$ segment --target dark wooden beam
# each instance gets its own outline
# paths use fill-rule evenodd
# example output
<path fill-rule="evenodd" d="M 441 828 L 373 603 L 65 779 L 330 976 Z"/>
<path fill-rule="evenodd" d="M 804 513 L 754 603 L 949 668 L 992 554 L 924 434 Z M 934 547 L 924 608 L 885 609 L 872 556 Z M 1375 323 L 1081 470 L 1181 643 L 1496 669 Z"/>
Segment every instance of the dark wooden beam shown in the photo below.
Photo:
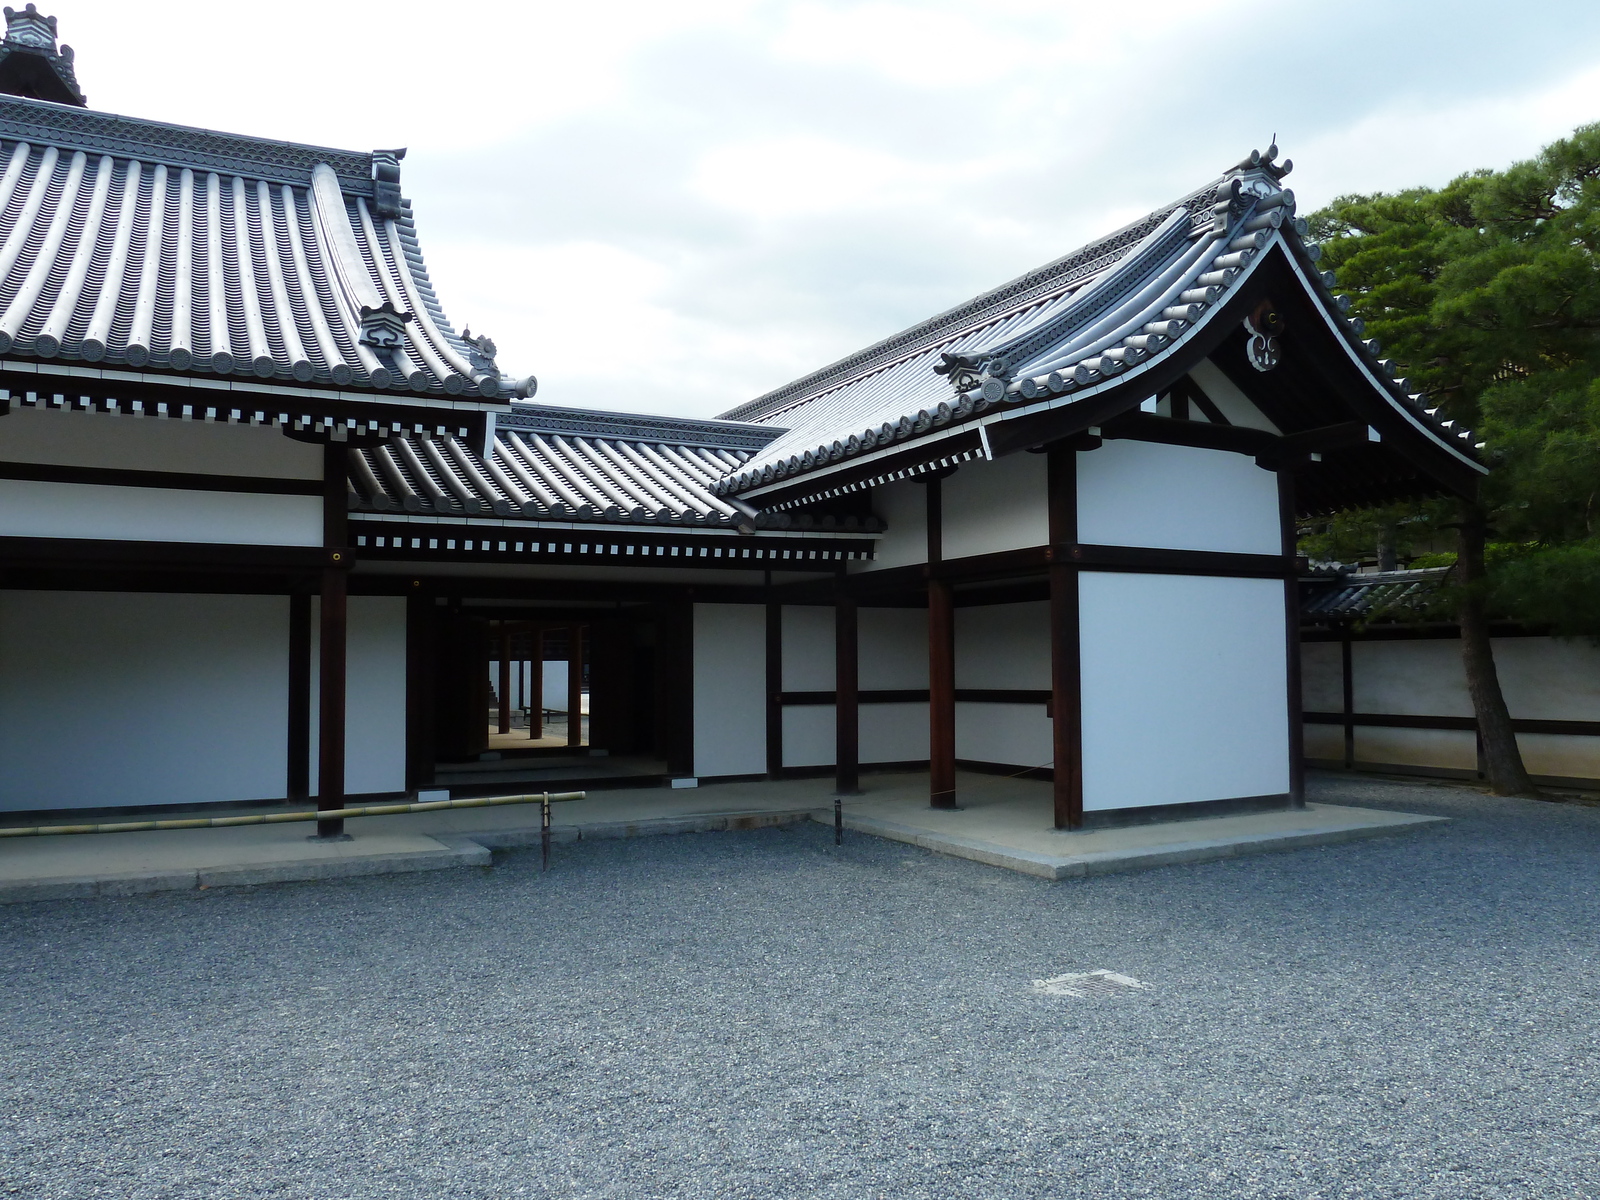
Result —
<path fill-rule="evenodd" d="M 955 649 L 953 590 L 950 581 L 942 575 L 942 482 L 938 477 L 927 480 L 926 497 L 927 594 L 929 651 L 930 807 L 945 809 L 958 808 L 955 784 L 955 701 L 954 697 Z"/>
<path fill-rule="evenodd" d="M 1286 700 L 1288 713 L 1290 797 L 1293 807 L 1305 807 L 1305 770 L 1301 649 L 1299 626 L 1300 605 L 1298 579 L 1291 573 L 1283 580 L 1286 666 Z M 1293 472 L 1286 469 L 1277 473 L 1282 552 L 1285 559 L 1293 562 L 1297 553 L 1297 528 Z"/>
<path fill-rule="evenodd" d="M 1077 548 L 1077 507 L 1076 450 L 1059 446 L 1048 451 L 1047 476 L 1048 527 L 1052 551 L 1066 550 L 1052 555 L 1049 570 L 1050 598 L 1051 691 L 1054 823 L 1058 829 L 1079 830 L 1083 823 L 1082 730 L 1080 620 L 1077 564 L 1071 551 Z"/>
<path fill-rule="evenodd" d="M 583 744 L 582 718 L 582 684 L 583 660 L 582 638 L 584 626 L 572 623 L 568 628 L 568 747 L 576 747 Z"/>
<path fill-rule="evenodd" d="M 770 599 L 765 607 L 766 763 L 768 778 L 776 780 L 783 775 L 783 705 L 782 602 Z"/>
<path fill-rule="evenodd" d="M 835 596 L 836 672 L 836 794 L 847 796 L 860 794 L 859 775 L 858 648 L 858 618 L 855 598 L 840 586 Z"/>
<path fill-rule="evenodd" d="M 329 443 L 324 449 L 324 550 L 326 561 L 321 580 L 320 632 L 318 808 L 324 810 L 342 809 L 345 804 L 346 748 L 345 744 L 346 710 L 347 577 L 350 566 L 346 522 L 346 447 Z M 343 820 L 318 821 L 316 837 L 333 838 L 344 836 Z"/>
<path fill-rule="evenodd" d="M 508 624 L 502 621 L 500 624 L 498 646 L 499 653 L 498 658 L 497 699 L 498 703 L 497 724 L 498 734 L 508 734 L 511 730 L 511 634 Z"/>
<path fill-rule="evenodd" d="M 287 729 L 287 800 L 292 805 L 306 805 L 310 799 L 311 630 L 311 595 L 304 590 L 290 593 Z"/>

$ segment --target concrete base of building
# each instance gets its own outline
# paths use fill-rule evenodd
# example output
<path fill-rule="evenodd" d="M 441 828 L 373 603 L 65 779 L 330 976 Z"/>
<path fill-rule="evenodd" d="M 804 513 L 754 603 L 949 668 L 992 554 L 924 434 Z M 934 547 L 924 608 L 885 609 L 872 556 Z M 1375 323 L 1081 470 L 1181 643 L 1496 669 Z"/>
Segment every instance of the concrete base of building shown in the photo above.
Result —
<path fill-rule="evenodd" d="M 0 840 L 0 903 L 108 896 L 325 879 L 491 865 L 493 852 L 539 846 L 538 809 L 518 807 L 457 810 L 351 820 L 349 842 L 306 841 L 304 826 L 291 824 L 89 835 L 61 835 Z M 1057 879 L 1296 848 L 1404 832 L 1442 818 L 1330 805 L 1066 833 L 1050 828 L 1050 786 L 1036 781 L 960 773 L 957 784 L 961 810 L 929 809 L 926 773 L 863 775 L 863 794 L 843 801 L 845 828 L 1048 879 Z M 643 788 L 600 792 L 557 808 L 552 843 L 759 828 L 814 820 L 833 825 L 832 780 L 823 778 L 717 784 L 699 789 Z"/>

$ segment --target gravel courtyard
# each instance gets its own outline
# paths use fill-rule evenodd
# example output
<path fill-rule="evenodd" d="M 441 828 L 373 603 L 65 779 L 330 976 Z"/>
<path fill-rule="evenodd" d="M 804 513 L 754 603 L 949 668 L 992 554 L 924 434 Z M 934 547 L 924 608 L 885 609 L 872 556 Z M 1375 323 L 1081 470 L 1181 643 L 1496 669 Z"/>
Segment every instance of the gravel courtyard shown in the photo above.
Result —
<path fill-rule="evenodd" d="M 1054 884 L 853 834 L 839 850 L 822 826 L 557 846 L 547 877 L 533 852 L 505 856 L 491 869 L 0 908 L 5 1033 L 0 1070 L 0 1195 L 61 1198 L 672 1197 L 1440 1197 L 1600 1197 L 1600 807 L 1493 800 L 1465 788 L 1320 776 L 1313 798 L 1449 815 L 1454 822 L 1392 839 Z M 1099 968 L 1136 976 L 1147 989 L 1082 999 L 1036 993 L 1033 979 Z"/>

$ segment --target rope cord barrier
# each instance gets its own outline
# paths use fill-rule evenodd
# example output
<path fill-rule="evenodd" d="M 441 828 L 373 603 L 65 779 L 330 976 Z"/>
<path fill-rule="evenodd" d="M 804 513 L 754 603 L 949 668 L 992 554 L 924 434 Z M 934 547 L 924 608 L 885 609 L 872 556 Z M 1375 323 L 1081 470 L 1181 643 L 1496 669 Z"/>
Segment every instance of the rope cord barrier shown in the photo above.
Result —
<path fill-rule="evenodd" d="M 0 828 L 0 838 L 73 834 L 118 833 L 182 829 L 213 828 L 298 822 L 321 821 L 532 803 L 541 804 L 545 810 L 545 823 L 548 827 L 548 804 L 586 799 L 586 791 L 563 793 L 543 793 L 509 796 L 489 797 L 286 813 L 255 814 L 215 818 L 189 818 L 155 821 Z"/>

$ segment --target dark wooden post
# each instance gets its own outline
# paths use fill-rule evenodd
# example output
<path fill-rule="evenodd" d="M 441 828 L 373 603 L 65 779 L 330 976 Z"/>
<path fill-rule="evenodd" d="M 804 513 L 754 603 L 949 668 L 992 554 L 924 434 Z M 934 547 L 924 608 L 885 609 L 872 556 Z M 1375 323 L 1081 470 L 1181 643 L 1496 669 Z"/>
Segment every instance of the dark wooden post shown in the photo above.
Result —
<path fill-rule="evenodd" d="M 930 807 L 945 809 L 957 808 L 955 776 L 954 637 L 953 595 L 949 582 L 941 578 L 942 548 L 942 480 L 935 477 L 927 480 L 925 487 L 926 502 L 928 631 L 929 635 Z"/>
<path fill-rule="evenodd" d="M 324 445 L 324 530 L 325 562 L 321 583 L 320 632 L 318 809 L 324 811 L 342 809 L 345 803 L 346 655 L 347 629 L 347 574 L 350 563 L 347 542 L 347 450 L 344 445 L 330 442 Z M 318 821 L 317 838 L 344 838 L 343 819 Z"/>
<path fill-rule="evenodd" d="M 1341 654 L 1342 713 L 1343 717 L 1343 764 L 1346 770 L 1354 769 L 1355 760 L 1355 739 L 1353 681 L 1353 651 L 1351 630 L 1348 625 L 1341 625 Z"/>
<path fill-rule="evenodd" d="M 694 637 L 694 608 L 692 592 L 686 588 L 682 598 L 663 604 L 663 622 L 666 641 L 662 663 L 664 707 L 663 732 L 668 774 L 687 778 L 695 773 L 694 746 L 695 731 L 693 675 L 695 658 Z"/>
<path fill-rule="evenodd" d="M 507 735 L 511 730 L 511 636 L 509 622 L 500 621 L 498 685 L 498 733 Z"/>
<path fill-rule="evenodd" d="M 530 666 L 529 704 L 530 704 L 529 733 L 530 739 L 541 739 L 543 735 L 543 690 L 544 632 L 542 628 L 535 626 L 531 630 L 532 648 L 532 656 Z"/>
<path fill-rule="evenodd" d="M 414 793 L 420 787 L 433 781 L 434 740 L 432 730 L 432 660 L 434 649 L 435 606 L 432 596 L 423 590 L 421 579 L 413 579 L 407 592 L 406 634 L 406 786 L 408 793 Z"/>
<path fill-rule="evenodd" d="M 310 803 L 311 595 L 299 586 L 289 595 L 290 609 L 288 681 L 287 774 L 286 797 L 290 804 L 300 806 Z"/>
<path fill-rule="evenodd" d="M 766 770 L 768 779 L 781 779 L 783 768 L 783 705 L 782 604 L 769 599 L 766 606 L 765 641 L 766 728 Z M 770 571 L 767 576 L 770 589 Z"/>
<path fill-rule="evenodd" d="M 1284 597 L 1285 609 L 1286 697 L 1287 705 L 1290 805 L 1302 809 L 1305 804 L 1305 775 L 1303 707 L 1300 629 L 1300 609 L 1297 564 L 1298 549 L 1294 474 L 1285 467 L 1277 472 L 1282 548 L 1285 564 Z"/>
<path fill-rule="evenodd" d="M 858 666 L 858 616 L 856 599 L 846 591 L 842 577 L 836 583 L 835 606 L 836 658 L 836 794 L 848 796 L 860 794 L 859 775 Z"/>
<path fill-rule="evenodd" d="M 1060 444 L 1047 452 L 1047 498 L 1050 546 L 1048 553 L 1051 655 L 1054 824 L 1058 829 L 1079 830 L 1083 823 L 1081 635 L 1077 561 L 1077 517 L 1076 448 Z"/>
<path fill-rule="evenodd" d="M 582 674 L 583 664 L 582 641 L 583 626 L 573 624 L 568 626 L 568 747 L 576 747 L 583 744 L 582 720 Z"/>

